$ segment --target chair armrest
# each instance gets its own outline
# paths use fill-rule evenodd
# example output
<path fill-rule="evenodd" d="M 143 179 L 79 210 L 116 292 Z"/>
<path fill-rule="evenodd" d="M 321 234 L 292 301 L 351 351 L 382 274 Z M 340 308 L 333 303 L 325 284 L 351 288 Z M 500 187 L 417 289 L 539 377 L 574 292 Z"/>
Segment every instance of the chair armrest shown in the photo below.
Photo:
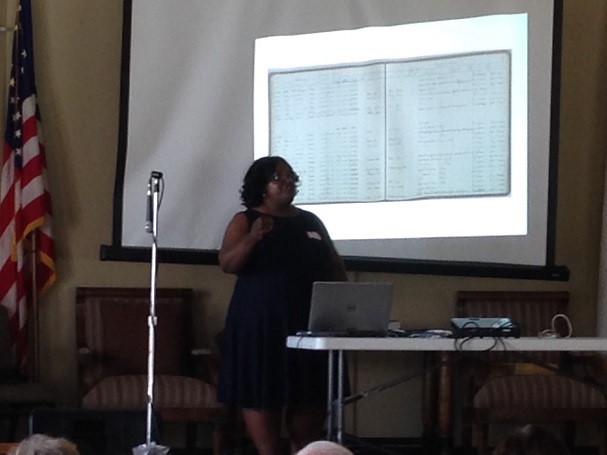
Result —
<path fill-rule="evenodd" d="M 485 360 L 483 357 L 475 354 L 464 357 L 459 363 L 459 374 L 463 380 L 463 384 L 468 388 L 467 393 L 469 393 L 473 396 L 489 377 L 496 375 L 496 372 L 493 365 Z"/>
<path fill-rule="evenodd" d="M 206 382 L 215 386 L 218 384 L 219 366 L 219 356 L 210 349 L 206 348 L 193 348 L 191 353 L 195 360 L 196 371 L 198 376 Z"/>
<path fill-rule="evenodd" d="M 80 347 L 77 351 L 77 358 L 79 369 L 84 372 L 91 369 L 93 362 L 93 352 L 90 348 L 86 347 Z"/>
<path fill-rule="evenodd" d="M 586 352 L 567 352 L 563 354 L 561 366 L 561 370 L 573 376 L 601 385 L 607 385 L 607 357 L 604 353 Z"/>
<path fill-rule="evenodd" d="M 77 351 L 78 370 L 80 375 L 80 379 L 81 385 L 84 390 L 81 392 L 85 393 L 99 380 L 99 365 L 95 365 L 95 355 L 92 349 L 85 347 L 79 347 Z"/>

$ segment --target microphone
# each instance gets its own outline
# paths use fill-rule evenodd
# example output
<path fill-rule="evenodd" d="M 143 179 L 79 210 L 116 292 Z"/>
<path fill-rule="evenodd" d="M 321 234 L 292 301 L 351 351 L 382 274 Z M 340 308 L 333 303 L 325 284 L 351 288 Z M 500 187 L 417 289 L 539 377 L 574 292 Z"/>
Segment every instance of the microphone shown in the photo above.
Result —
<path fill-rule="evenodd" d="M 146 216 L 145 229 L 147 233 L 152 233 L 153 229 L 152 216 L 152 207 L 153 203 L 152 190 L 152 177 L 150 177 L 147 187 L 147 205 Z"/>
<path fill-rule="evenodd" d="M 152 233 L 154 229 L 153 215 L 153 194 L 159 192 L 159 182 L 163 176 L 162 172 L 152 171 L 150 177 L 148 181 L 147 192 L 147 203 L 146 216 L 145 229 L 147 233 Z"/>

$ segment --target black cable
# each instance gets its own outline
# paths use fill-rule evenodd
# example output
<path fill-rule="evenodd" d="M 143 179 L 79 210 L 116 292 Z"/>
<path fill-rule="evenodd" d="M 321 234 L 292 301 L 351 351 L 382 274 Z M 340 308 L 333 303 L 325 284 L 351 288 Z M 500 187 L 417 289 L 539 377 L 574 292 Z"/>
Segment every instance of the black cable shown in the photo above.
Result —
<path fill-rule="evenodd" d="M 343 405 L 350 404 L 364 398 L 374 395 L 387 389 L 408 381 L 424 375 L 448 365 L 458 360 L 463 356 L 460 351 L 456 350 L 456 354 L 447 360 L 442 361 L 435 365 L 425 368 L 420 371 L 380 384 L 343 398 L 342 403 Z M 337 404 L 338 399 L 336 399 L 333 404 Z"/>

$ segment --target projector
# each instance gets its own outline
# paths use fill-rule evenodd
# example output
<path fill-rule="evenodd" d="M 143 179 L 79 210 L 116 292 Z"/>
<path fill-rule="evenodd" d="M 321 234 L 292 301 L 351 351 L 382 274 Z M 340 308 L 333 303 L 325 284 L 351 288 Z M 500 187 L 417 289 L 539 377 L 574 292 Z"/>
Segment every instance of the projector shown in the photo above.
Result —
<path fill-rule="evenodd" d="M 520 335 L 520 329 L 518 325 L 509 318 L 505 317 L 460 317 L 451 319 L 451 324 L 453 331 L 454 338 L 489 337 L 511 337 L 518 338 Z"/>

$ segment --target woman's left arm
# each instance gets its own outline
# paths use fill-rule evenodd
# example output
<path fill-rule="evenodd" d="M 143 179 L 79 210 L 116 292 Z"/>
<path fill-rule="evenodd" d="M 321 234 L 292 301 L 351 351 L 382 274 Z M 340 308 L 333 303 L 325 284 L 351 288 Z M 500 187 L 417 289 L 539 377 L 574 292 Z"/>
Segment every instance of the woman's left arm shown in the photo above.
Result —
<path fill-rule="evenodd" d="M 345 264 L 343 260 L 339 254 L 336 250 L 331 239 L 328 239 L 331 245 L 330 259 L 331 261 L 331 269 L 334 281 L 348 281 Z"/>
<path fill-rule="evenodd" d="M 330 249 L 330 266 L 332 278 L 335 281 L 348 281 L 348 279 L 345 264 L 343 260 L 337 251 L 331 238 L 326 228 L 320 219 L 316 216 L 319 226 L 320 233 L 324 241 L 326 242 Z"/>

